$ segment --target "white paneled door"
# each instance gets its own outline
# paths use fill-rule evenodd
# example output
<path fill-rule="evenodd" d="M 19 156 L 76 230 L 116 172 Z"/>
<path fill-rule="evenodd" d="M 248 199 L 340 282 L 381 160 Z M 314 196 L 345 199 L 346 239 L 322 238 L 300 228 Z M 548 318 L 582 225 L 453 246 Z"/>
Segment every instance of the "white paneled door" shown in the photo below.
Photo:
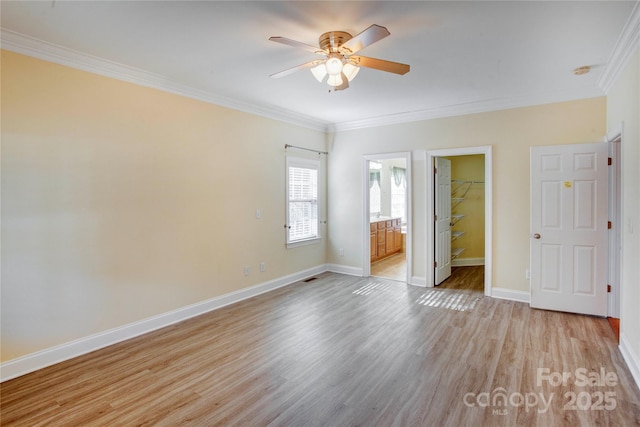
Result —
<path fill-rule="evenodd" d="M 608 157 L 607 143 L 531 147 L 531 306 L 537 308 L 602 316 L 607 314 L 607 237 L 608 207 L 607 203 Z"/>
<path fill-rule="evenodd" d="M 436 171 L 434 180 L 435 186 L 435 210 L 436 214 L 435 223 L 435 285 L 438 285 L 451 276 L 451 161 L 445 158 L 435 157 L 435 164 Z"/>

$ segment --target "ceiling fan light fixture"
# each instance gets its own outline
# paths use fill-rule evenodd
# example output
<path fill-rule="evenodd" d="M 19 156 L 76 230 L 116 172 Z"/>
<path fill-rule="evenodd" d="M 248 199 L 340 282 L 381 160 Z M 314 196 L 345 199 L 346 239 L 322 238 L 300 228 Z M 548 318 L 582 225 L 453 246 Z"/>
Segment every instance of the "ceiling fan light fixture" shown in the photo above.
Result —
<path fill-rule="evenodd" d="M 324 62 L 321 63 L 311 68 L 311 71 L 314 76 L 319 82 L 323 82 L 323 81 L 327 74 L 327 71 Z"/>
<path fill-rule="evenodd" d="M 348 81 L 352 81 L 355 76 L 357 75 L 360 70 L 360 68 L 352 64 L 347 62 L 348 63 L 344 64 L 343 71 L 344 75 L 347 77 Z"/>
<path fill-rule="evenodd" d="M 334 87 L 340 86 L 343 84 L 343 80 L 340 74 L 330 74 L 328 79 L 327 82 L 328 85 Z"/>
<path fill-rule="evenodd" d="M 339 76 L 342 71 L 343 67 L 343 63 L 341 59 L 336 56 L 331 56 L 326 60 L 325 65 L 327 73 L 331 76 L 335 76 L 335 75 Z"/>

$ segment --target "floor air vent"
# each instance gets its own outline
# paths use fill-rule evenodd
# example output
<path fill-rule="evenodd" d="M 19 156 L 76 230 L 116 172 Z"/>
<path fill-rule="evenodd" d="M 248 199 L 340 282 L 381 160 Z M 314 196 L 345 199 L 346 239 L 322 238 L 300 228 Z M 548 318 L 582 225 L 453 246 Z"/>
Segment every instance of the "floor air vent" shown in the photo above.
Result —
<path fill-rule="evenodd" d="M 318 279 L 316 277 L 312 277 L 304 280 L 302 281 L 306 283 L 313 281 Z"/>

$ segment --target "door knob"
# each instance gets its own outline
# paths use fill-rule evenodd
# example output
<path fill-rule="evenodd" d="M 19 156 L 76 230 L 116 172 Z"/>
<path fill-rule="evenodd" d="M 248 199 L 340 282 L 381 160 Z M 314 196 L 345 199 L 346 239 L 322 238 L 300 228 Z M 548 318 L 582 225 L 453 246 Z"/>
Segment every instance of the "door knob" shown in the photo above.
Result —
<path fill-rule="evenodd" d="M 533 234 L 533 238 L 536 239 L 540 239 L 541 237 L 542 236 L 538 233 L 534 233 L 536 234 Z"/>

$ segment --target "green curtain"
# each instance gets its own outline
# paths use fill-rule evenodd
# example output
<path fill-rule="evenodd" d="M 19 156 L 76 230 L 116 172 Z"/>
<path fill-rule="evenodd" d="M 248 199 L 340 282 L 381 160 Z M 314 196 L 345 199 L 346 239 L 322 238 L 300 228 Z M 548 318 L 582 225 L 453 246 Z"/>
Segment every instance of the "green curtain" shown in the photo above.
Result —
<path fill-rule="evenodd" d="M 372 188 L 375 182 L 378 182 L 379 187 L 380 185 L 380 171 L 378 170 L 374 171 L 370 171 L 370 178 L 369 187 Z"/>
<path fill-rule="evenodd" d="M 398 187 L 401 185 L 406 188 L 406 169 L 397 167 L 393 167 L 392 170 L 392 174 L 394 178 L 395 185 Z M 372 185 L 370 181 L 370 186 Z"/>

